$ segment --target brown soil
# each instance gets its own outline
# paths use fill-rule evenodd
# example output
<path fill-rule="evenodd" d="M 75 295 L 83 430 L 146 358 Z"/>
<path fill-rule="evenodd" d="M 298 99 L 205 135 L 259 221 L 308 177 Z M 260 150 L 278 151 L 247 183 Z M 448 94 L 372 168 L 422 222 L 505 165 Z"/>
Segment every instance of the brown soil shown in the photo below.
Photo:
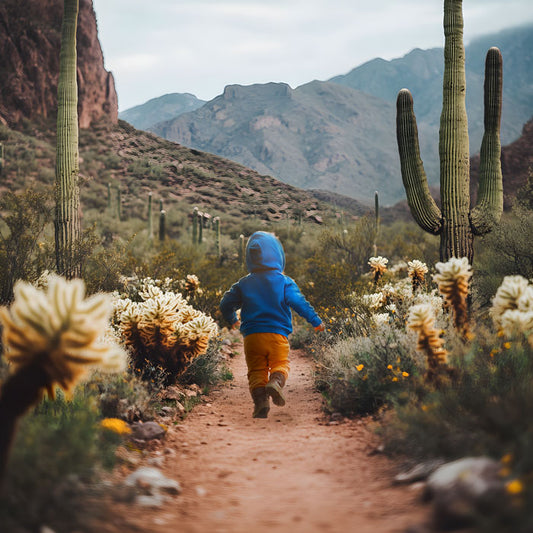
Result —
<path fill-rule="evenodd" d="M 386 457 L 375 452 L 379 443 L 368 420 L 343 420 L 331 422 L 323 415 L 321 396 L 313 388 L 312 362 L 297 350 L 291 352 L 291 374 L 286 387 L 287 405 L 283 408 L 272 406 L 268 419 L 253 419 L 251 398 L 248 393 L 244 358 L 240 344 L 239 353 L 230 363 L 235 380 L 214 391 L 179 424 L 171 429 L 159 448 L 165 458 L 161 468 L 165 475 L 180 482 L 183 491 L 162 508 L 152 509 L 121 503 L 114 504 L 112 519 L 105 531 L 124 531 L 200 533 L 242 533 L 246 532 L 299 533 L 327 532 L 398 533 L 428 521 L 429 510 L 421 504 L 419 491 L 393 485 L 391 481 L 398 467 Z"/>

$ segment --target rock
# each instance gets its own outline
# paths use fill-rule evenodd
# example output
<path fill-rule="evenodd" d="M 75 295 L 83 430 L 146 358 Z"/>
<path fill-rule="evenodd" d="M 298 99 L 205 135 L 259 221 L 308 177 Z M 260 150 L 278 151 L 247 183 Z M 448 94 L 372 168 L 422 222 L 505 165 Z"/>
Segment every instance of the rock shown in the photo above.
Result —
<path fill-rule="evenodd" d="M 167 400 L 174 400 L 179 401 L 184 397 L 184 393 L 176 386 L 170 386 L 163 390 L 161 394 L 161 398 Z"/>
<path fill-rule="evenodd" d="M 124 482 L 125 486 L 133 486 L 139 488 L 144 492 L 152 495 L 162 491 L 171 494 L 179 494 L 182 490 L 179 482 L 165 477 L 159 469 L 152 467 L 141 467 L 128 476 Z"/>
<path fill-rule="evenodd" d="M 428 478 L 425 494 L 425 499 L 433 499 L 433 506 L 435 522 L 438 527 L 447 528 L 461 527 L 471 525 L 476 515 L 489 513 L 493 509 L 501 506 L 505 499 L 505 483 L 499 474 L 501 466 L 498 462 L 487 457 L 470 457 L 451 462 L 443 465 L 436 469 Z"/>
<path fill-rule="evenodd" d="M 162 494 L 158 493 L 151 495 L 138 495 L 135 500 L 135 504 L 145 507 L 160 507 L 169 499 Z"/>
<path fill-rule="evenodd" d="M 0 24 L 2 28 L 0 35 L 0 69 L 2 73 L 3 85 L 0 97 L 0 122 L 15 126 L 25 118 L 34 119 L 39 116 L 45 119 L 56 116 L 57 110 L 57 89 L 59 73 L 59 58 L 63 2 L 59 0 L 1 0 L 0 5 Z M 81 0 L 79 4 L 78 26 L 77 31 L 78 49 L 77 65 L 79 126 L 87 129 L 93 121 L 101 118 L 108 123 L 116 124 L 118 120 L 118 103 L 112 74 L 105 70 L 103 55 L 98 38 L 96 18 L 91 0 Z"/>
<path fill-rule="evenodd" d="M 444 459 L 435 459 L 423 462 L 416 465 L 407 471 L 400 473 L 394 477 L 394 482 L 398 484 L 411 483 L 427 479 L 429 475 L 433 473 L 436 469 L 444 464 Z"/>
<path fill-rule="evenodd" d="M 165 435 L 166 431 L 161 425 L 155 422 L 150 421 L 144 423 L 140 422 L 133 425 L 132 428 L 132 433 L 131 438 L 138 440 L 144 440 L 161 439 Z"/>

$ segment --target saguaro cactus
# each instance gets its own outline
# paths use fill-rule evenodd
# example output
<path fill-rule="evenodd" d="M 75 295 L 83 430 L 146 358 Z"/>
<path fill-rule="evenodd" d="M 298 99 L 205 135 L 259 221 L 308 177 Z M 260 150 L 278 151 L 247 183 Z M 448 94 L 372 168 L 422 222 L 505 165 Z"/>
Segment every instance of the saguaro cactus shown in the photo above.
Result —
<path fill-rule="evenodd" d="M 153 196 L 152 192 L 149 192 L 148 197 L 148 237 L 151 241 L 153 238 L 153 223 L 152 202 Z"/>
<path fill-rule="evenodd" d="M 165 240 L 166 232 L 166 211 L 163 209 L 160 210 L 159 227 L 159 241 L 162 242 Z"/>
<path fill-rule="evenodd" d="M 444 55 L 443 106 L 441 116 L 439 138 L 441 210 L 430 195 L 425 172 L 420 156 L 417 127 L 411 93 L 406 89 L 400 90 L 397 100 L 397 139 L 401 163 L 402 177 L 410 210 L 416 222 L 425 230 L 441 237 L 440 252 L 441 262 L 453 257 L 467 257 L 471 265 L 473 258 L 473 235 L 482 235 L 490 231 L 499 220 L 503 209 L 503 192 L 500 156 L 501 148 L 499 136 L 502 98 L 502 59 L 500 51 L 496 48 L 489 49 L 486 59 L 484 93 L 484 116 L 485 130 L 481 150 L 480 178 L 477 203 L 474 209 L 470 210 L 469 179 L 470 167 L 468 129 L 465 102 L 465 55 L 463 41 L 463 27 L 462 0 L 444 0 L 444 24 L 445 42 Z"/>
<path fill-rule="evenodd" d="M 192 242 L 195 246 L 196 245 L 198 241 L 198 229 L 199 221 L 198 208 L 194 207 L 192 215 Z"/>
<path fill-rule="evenodd" d="M 76 36 L 78 12 L 78 0 L 65 0 L 62 27 L 60 58 L 60 68 L 58 86 L 58 104 L 56 160 L 55 197 L 55 232 L 56 264 L 58 272 L 69 278 L 78 277 L 81 272 L 80 262 L 76 257 L 75 248 L 80 236 L 81 230 L 79 211 L 80 207 L 79 196 L 78 125 L 77 102 L 78 104 L 77 75 Z"/>
<path fill-rule="evenodd" d="M 219 258 L 221 257 L 221 242 L 220 221 L 220 217 L 215 217 L 213 221 L 214 222 L 215 236 L 215 247 L 218 259 Z"/>

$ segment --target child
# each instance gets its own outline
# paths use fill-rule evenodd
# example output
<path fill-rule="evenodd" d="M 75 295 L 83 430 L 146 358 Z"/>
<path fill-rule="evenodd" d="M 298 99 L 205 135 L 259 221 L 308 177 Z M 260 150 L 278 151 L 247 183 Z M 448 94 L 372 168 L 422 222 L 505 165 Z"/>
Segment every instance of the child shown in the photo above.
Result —
<path fill-rule="evenodd" d="M 253 418 L 266 418 L 269 411 L 269 396 L 275 405 L 282 406 L 286 404 L 282 391 L 289 373 L 289 347 L 288 336 L 292 331 L 292 321 L 291 308 L 308 321 L 316 330 L 324 331 L 324 325 L 314 309 L 303 296 L 295 282 L 283 273 L 285 265 L 285 256 L 281 243 L 274 234 L 258 231 L 249 238 L 246 249 L 246 264 L 249 274 L 233 285 L 224 295 L 219 306 L 224 317 L 234 328 L 239 326 L 244 338 L 244 347 L 248 372 L 249 387 L 254 404 Z M 241 323 L 237 318 L 236 311 L 241 308 Z"/>

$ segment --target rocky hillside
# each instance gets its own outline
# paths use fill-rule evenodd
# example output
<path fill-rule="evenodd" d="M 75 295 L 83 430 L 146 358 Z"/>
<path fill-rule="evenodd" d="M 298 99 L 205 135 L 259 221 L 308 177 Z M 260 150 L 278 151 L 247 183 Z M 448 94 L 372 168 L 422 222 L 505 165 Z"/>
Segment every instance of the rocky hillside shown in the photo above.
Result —
<path fill-rule="evenodd" d="M 198 109 L 206 103 L 190 93 L 173 93 L 164 95 L 160 97 L 152 99 L 143 104 L 128 109 L 119 113 L 119 118 L 128 122 L 138 129 L 147 129 L 157 123 L 170 120 L 184 113 Z"/>
<path fill-rule="evenodd" d="M 234 238 L 249 225 L 255 229 L 272 227 L 278 222 L 295 224 L 299 221 L 316 224 L 337 219 L 340 208 L 349 216 L 359 216 L 370 209 L 355 202 L 336 208 L 337 203 L 281 182 L 226 159 L 184 147 L 144 131 L 137 130 L 120 119 L 116 126 L 103 121 L 92 124 L 91 128 L 80 131 L 80 193 L 85 226 L 106 217 L 116 217 L 117 191 L 120 190 L 122 223 L 114 223 L 116 231 L 128 235 L 137 231 L 136 222 L 146 220 L 148 195 L 152 192 L 156 211 L 161 200 L 167 213 L 169 234 L 177 236 L 194 206 L 213 216 L 221 216 L 226 233 L 232 228 L 240 228 Z M 53 131 L 37 131 L 36 135 L 29 135 L 0 125 L 0 141 L 4 145 L 5 157 L 0 190 L 20 191 L 31 186 L 38 189 L 53 186 L 54 180 L 55 136 Z M 108 205 L 108 183 L 112 194 L 111 205 Z"/>
<path fill-rule="evenodd" d="M 57 107 L 57 91 L 63 0 L 3 0 L 0 4 L 0 67 L 0 122 L 11 127 L 16 127 L 25 119 L 36 120 L 40 118 L 46 120 L 55 118 Z M 111 123 L 116 123 L 118 119 L 118 105 L 113 76 L 105 70 L 102 52 L 98 38 L 96 21 L 92 0 L 80 0 L 77 38 L 78 60 L 79 116 L 80 127 L 86 128 L 95 120 L 103 118 Z"/>
<path fill-rule="evenodd" d="M 272 83 L 245 87 L 236 85 L 226 87 L 224 93 L 197 110 L 151 128 L 156 134 L 199 150 L 215 153 L 239 162 L 264 174 L 270 174 L 287 183 L 303 188 L 324 189 L 369 202 L 373 201 L 374 190 L 379 189 L 384 202 L 392 202 L 402 195 L 398 156 L 395 150 L 388 149 L 395 144 L 394 107 L 380 99 L 337 84 L 315 81 L 292 90 L 286 83 Z"/>
<path fill-rule="evenodd" d="M 514 142 L 502 148 L 502 166 L 504 197 L 504 208 L 509 209 L 512 205 L 518 191 L 527 184 L 529 175 L 533 173 L 533 119 L 524 125 L 521 136 Z M 471 178 L 472 189 L 471 194 L 474 200 L 477 190 L 477 185 L 479 174 L 479 154 L 471 159 Z"/>

